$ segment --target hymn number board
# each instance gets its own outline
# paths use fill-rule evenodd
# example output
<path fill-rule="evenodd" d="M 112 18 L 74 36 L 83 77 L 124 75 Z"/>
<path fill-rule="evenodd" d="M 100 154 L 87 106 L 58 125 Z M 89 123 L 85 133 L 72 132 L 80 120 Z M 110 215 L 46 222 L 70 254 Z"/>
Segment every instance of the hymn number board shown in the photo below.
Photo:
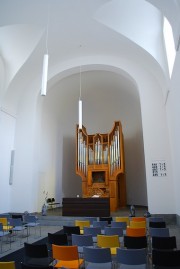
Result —
<path fill-rule="evenodd" d="M 152 173 L 153 177 L 163 177 L 167 176 L 167 166 L 165 161 L 163 160 L 156 160 L 152 162 Z"/>

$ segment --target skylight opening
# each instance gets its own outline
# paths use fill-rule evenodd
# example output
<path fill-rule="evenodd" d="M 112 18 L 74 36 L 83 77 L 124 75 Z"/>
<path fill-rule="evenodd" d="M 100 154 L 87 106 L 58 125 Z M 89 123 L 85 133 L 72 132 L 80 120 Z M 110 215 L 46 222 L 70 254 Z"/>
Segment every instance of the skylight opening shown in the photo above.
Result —
<path fill-rule="evenodd" d="M 164 35 L 165 46 L 167 58 L 169 73 L 171 79 L 171 77 L 175 60 L 176 54 L 174 39 L 171 25 L 170 24 L 166 17 L 164 17 L 163 33 Z"/>

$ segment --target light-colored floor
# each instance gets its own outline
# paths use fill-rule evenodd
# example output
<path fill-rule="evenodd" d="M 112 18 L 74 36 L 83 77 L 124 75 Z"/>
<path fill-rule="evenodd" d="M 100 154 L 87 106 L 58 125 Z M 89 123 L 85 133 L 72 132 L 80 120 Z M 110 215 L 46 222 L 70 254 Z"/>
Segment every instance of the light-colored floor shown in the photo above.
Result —
<path fill-rule="evenodd" d="M 24 246 L 24 242 L 34 243 L 34 242 L 44 238 L 47 237 L 48 232 L 53 233 L 54 233 L 62 229 L 62 226 L 67 224 L 72 225 L 74 224 L 74 219 L 78 219 L 78 217 L 62 217 L 62 212 L 61 208 L 57 208 L 57 209 L 48 210 L 46 216 L 42 216 L 41 214 L 37 214 L 39 221 L 41 224 L 41 237 L 38 227 L 36 230 L 36 235 L 34 230 L 32 229 L 30 234 L 27 239 L 26 233 L 25 231 L 24 237 L 19 238 L 18 236 L 16 241 L 12 236 L 11 241 L 12 239 L 11 245 L 11 249 L 8 248 L 10 247 L 8 243 L 3 242 L 3 253 L 0 254 L 0 258 L 23 247 Z M 175 224 L 170 222 L 166 225 L 168 226 L 170 230 L 170 235 L 175 235 L 177 240 L 177 248 L 180 249 L 180 227 Z M 112 213 L 112 217 L 119 216 L 125 216 L 129 215 L 129 209 L 127 208 L 121 210 L 117 212 Z M 143 216 L 146 211 L 146 208 L 141 207 L 143 208 L 137 208 L 136 211 L 136 216 Z M 152 268 L 152 264 L 148 264 L 148 269 Z"/>

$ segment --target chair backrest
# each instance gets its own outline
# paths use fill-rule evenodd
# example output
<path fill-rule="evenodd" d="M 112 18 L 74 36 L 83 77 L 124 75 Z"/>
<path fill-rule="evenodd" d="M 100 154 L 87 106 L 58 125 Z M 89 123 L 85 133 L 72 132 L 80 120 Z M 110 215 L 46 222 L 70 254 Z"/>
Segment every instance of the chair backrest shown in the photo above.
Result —
<path fill-rule="evenodd" d="M 10 218 L 9 221 L 9 225 L 14 226 L 14 227 L 17 226 L 22 226 L 23 224 L 22 219 L 20 218 Z"/>
<path fill-rule="evenodd" d="M 141 236 L 146 236 L 146 228 L 142 227 L 137 228 L 127 227 L 126 231 L 126 235 L 131 236 L 136 236 L 134 237 Z"/>
<path fill-rule="evenodd" d="M 25 241 L 24 246 L 25 255 L 26 257 L 37 258 L 44 258 L 48 257 L 48 249 L 46 244 L 34 244 L 26 243 Z"/>
<path fill-rule="evenodd" d="M 164 222 L 164 218 L 162 217 L 149 217 L 148 219 L 150 223 L 150 221 L 153 222 Z"/>
<path fill-rule="evenodd" d="M 83 246 L 93 246 L 93 239 L 92 235 L 88 234 L 90 235 L 82 235 L 72 234 L 72 245 Z"/>
<path fill-rule="evenodd" d="M 84 235 L 88 235 L 89 234 L 93 236 L 94 237 L 95 237 L 99 234 L 101 234 L 101 227 L 84 227 Z"/>
<path fill-rule="evenodd" d="M 156 222 L 149 221 L 149 227 L 156 228 L 166 228 L 166 222 L 165 221 L 159 222 L 161 221 L 158 222 L 154 221 Z"/>
<path fill-rule="evenodd" d="M 84 227 L 90 227 L 90 221 L 88 220 L 75 220 L 75 226 L 79 226 L 80 228 L 80 232 L 83 233 L 84 229 Z"/>
<path fill-rule="evenodd" d="M 35 215 L 25 215 L 24 217 L 24 221 L 28 223 L 36 223 L 37 221 L 37 216 Z"/>
<path fill-rule="evenodd" d="M 85 220 L 89 220 L 90 221 L 90 225 L 93 225 L 93 221 L 97 221 L 97 217 L 84 217 Z"/>
<path fill-rule="evenodd" d="M 3 225 L 4 224 L 0 223 L 0 232 L 3 232 Z"/>
<path fill-rule="evenodd" d="M 97 235 L 97 246 L 100 247 L 110 247 L 108 248 L 120 247 L 119 236 L 117 235 L 110 235 L 112 236 L 106 235 Z"/>
<path fill-rule="evenodd" d="M 176 249 L 177 247 L 176 241 L 176 237 L 175 236 L 163 237 L 159 237 L 155 236 L 157 237 L 152 237 L 152 248 L 155 249 Z"/>
<path fill-rule="evenodd" d="M 109 226 L 110 225 L 112 220 L 114 219 L 110 216 L 108 217 L 99 217 L 99 221 L 108 221 Z"/>
<path fill-rule="evenodd" d="M 158 236 L 159 237 L 169 237 L 170 235 L 170 233 L 169 228 L 154 228 L 150 227 L 149 230 L 149 235 L 152 237 Z"/>
<path fill-rule="evenodd" d="M 152 252 L 152 262 L 153 266 L 164 266 L 166 268 L 172 269 L 173 267 L 178 266 L 179 269 L 180 265 L 180 250 L 161 250 L 153 249 Z"/>
<path fill-rule="evenodd" d="M 4 224 L 2 225 L 4 226 L 8 226 L 8 218 L 4 217 L 2 218 L 0 218 L 0 223 Z"/>
<path fill-rule="evenodd" d="M 108 221 L 106 220 L 104 221 L 93 221 L 93 227 L 102 227 L 100 228 L 104 230 L 105 227 L 108 226 Z"/>
<path fill-rule="evenodd" d="M 147 238 L 146 236 L 142 236 L 134 237 L 125 235 L 124 238 L 124 247 L 131 249 L 138 249 L 147 248 Z"/>
<path fill-rule="evenodd" d="M 53 233 L 48 233 L 48 243 L 52 245 L 52 244 L 59 245 L 68 245 L 68 241 L 67 234 Z"/>
<path fill-rule="evenodd" d="M 132 217 L 131 220 L 134 221 L 138 222 L 138 221 L 142 222 L 140 221 L 145 221 L 146 223 L 146 217 L 140 216 L 142 217 Z"/>
<path fill-rule="evenodd" d="M 104 232 L 105 235 L 118 235 L 119 237 L 123 237 L 123 228 L 119 227 L 105 227 Z"/>
<path fill-rule="evenodd" d="M 11 261 L 7 262 L 0 262 L 0 269 L 16 269 L 15 265 L 15 261 Z"/>
<path fill-rule="evenodd" d="M 146 265 L 147 263 L 147 253 L 146 249 L 142 248 L 143 249 L 132 249 L 118 248 L 117 251 L 116 259 L 117 263 L 129 265 L 142 265 L 142 264 Z"/>
<path fill-rule="evenodd" d="M 126 222 L 128 227 L 129 223 L 130 220 L 128 216 L 121 216 L 123 217 L 118 216 L 116 218 L 115 216 L 115 221 L 118 222 L 118 221 L 122 222 Z"/>
<path fill-rule="evenodd" d="M 122 230 L 126 230 L 127 226 L 127 222 L 116 221 L 112 221 L 111 223 L 111 227 L 119 227 L 124 229 Z"/>
<path fill-rule="evenodd" d="M 146 221 L 138 221 L 130 220 L 130 227 L 138 228 L 142 227 L 146 228 Z"/>
<path fill-rule="evenodd" d="M 53 259 L 55 259 L 63 261 L 70 261 L 77 260 L 79 259 L 78 248 L 77 246 L 62 246 L 54 245 L 53 243 L 52 248 L 52 255 Z"/>
<path fill-rule="evenodd" d="M 68 236 L 74 234 L 80 234 L 80 227 L 78 226 L 63 226 L 63 233 L 67 234 Z"/>
<path fill-rule="evenodd" d="M 84 258 L 85 262 L 94 263 L 112 263 L 112 259 L 111 255 L 110 248 L 96 248 L 84 247 Z"/>

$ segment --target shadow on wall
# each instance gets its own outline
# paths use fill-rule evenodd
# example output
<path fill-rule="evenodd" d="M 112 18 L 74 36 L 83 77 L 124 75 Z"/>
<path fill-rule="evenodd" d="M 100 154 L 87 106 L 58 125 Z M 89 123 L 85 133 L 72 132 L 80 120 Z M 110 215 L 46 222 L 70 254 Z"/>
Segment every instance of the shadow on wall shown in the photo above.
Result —
<path fill-rule="evenodd" d="M 76 158 L 76 148 L 75 137 L 69 137 L 65 136 L 67 137 L 63 137 L 63 152 L 62 157 L 63 155 L 62 166 L 62 188 L 63 196 L 66 197 L 77 197 L 77 195 L 82 196 L 82 182 L 81 178 L 77 175 L 76 174 L 76 164 L 75 166 Z"/>

